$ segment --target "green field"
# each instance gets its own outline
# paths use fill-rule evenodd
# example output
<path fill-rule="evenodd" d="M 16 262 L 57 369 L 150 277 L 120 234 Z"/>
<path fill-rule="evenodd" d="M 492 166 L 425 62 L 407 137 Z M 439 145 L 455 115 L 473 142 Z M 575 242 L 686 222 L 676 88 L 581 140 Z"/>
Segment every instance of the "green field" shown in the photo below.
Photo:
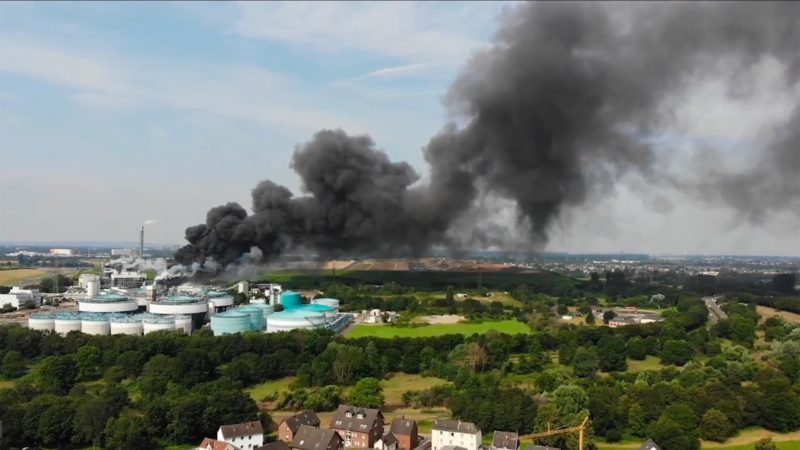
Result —
<path fill-rule="evenodd" d="M 252 387 L 245 390 L 251 397 L 254 401 L 259 402 L 266 397 L 277 393 L 289 391 L 290 390 L 290 386 L 296 379 L 296 377 L 287 377 L 276 380 L 272 380 Z"/>
<path fill-rule="evenodd" d="M 389 338 L 398 337 L 431 337 L 452 334 L 460 334 L 464 335 L 481 334 L 491 331 L 496 331 L 508 334 L 528 334 L 532 332 L 526 324 L 513 320 L 503 320 L 499 321 L 488 321 L 473 323 L 440 324 L 415 327 L 396 327 L 388 325 L 376 325 L 360 324 L 355 326 L 353 331 L 346 337 L 350 338 L 371 337 Z"/>
<path fill-rule="evenodd" d="M 402 405 L 402 394 L 407 391 L 428 389 L 434 386 L 448 384 L 447 380 L 435 377 L 424 377 L 420 375 L 400 373 L 395 373 L 388 378 L 380 381 L 385 398 L 385 404 L 389 406 Z"/>
<path fill-rule="evenodd" d="M 628 367 L 628 372 L 639 372 L 651 370 L 660 370 L 667 367 L 661 364 L 660 358 L 655 356 L 649 355 L 643 360 L 634 360 L 629 358 L 627 359 Z"/>

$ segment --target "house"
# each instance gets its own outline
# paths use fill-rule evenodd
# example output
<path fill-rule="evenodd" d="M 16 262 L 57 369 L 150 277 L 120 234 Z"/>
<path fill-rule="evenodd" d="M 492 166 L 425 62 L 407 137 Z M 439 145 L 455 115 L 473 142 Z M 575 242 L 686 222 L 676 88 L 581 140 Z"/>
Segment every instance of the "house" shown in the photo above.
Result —
<path fill-rule="evenodd" d="M 294 439 L 290 445 L 293 450 L 341 450 L 345 447 L 341 436 L 334 430 L 324 429 L 302 424 L 295 435 Z"/>
<path fill-rule="evenodd" d="M 290 448 L 285 442 L 278 440 L 262 446 L 258 447 L 254 450 L 291 450 Z"/>
<path fill-rule="evenodd" d="M 661 450 L 661 449 L 652 439 L 648 439 L 647 441 L 640 446 L 638 450 Z"/>
<path fill-rule="evenodd" d="M 375 444 L 375 448 L 382 450 L 411 450 L 417 447 L 419 442 L 418 429 L 416 421 L 410 419 L 400 418 L 395 418 L 392 422 L 389 431 Z"/>
<path fill-rule="evenodd" d="M 373 448 L 376 442 L 383 436 L 384 422 L 384 417 L 380 410 L 376 409 L 356 407 L 348 405 L 339 405 L 331 421 L 330 428 L 336 431 L 342 439 L 346 447 Z"/>
<path fill-rule="evenodd" d="M 495 431 L 494 434 L 491 448 L 494 450 L 519 450 L 520 446 L 519 434 L 515 432 Z"/>
<path fill-rule="evenodd" d="M 445 447 L 451 447 L 455 446 L 464 448 L 466 450 L 479 450 L 481 445 L 482 437 L 481 431 L 475 424 L 458 420 L 442 419 L 436 419 L 431 435 L 432 441 L 432 450 L 450 450 Z"/>
<path fill-rule="evenodd" d="M 320 419 L 314 411 L 307 410 L 286 418 L 281 422 L 278 428 L 278 439 L 279 439 L 285 442 L 290 442 L 294 440 L 294 437 L 301 425 L 307 425 L 313 427 L 319 427 L 320 423 Z"/>
<path fill-rule="evenodd" d="M 196 446 L 196 450 L 241 450 L 236 447 L 230 443 L 210 438 L 205 438 L 197 448 Z"/>
<path fill-rule="evenodd" d="M 636 324 L 637 322 L 633 317 L 627 316 L 617 316 L 609 321 L 608 325 L 612 328 L 620 327 L 625 326 Z"/>
<path fill-rule="evenodd" d="M 232 444 L 242 450 L 252 450 L 263 445 L 263 429 L 260 421 L 253 421 L 231 425 L 223 425 L 218 429 L 217 440 L 226 442 Z"/>

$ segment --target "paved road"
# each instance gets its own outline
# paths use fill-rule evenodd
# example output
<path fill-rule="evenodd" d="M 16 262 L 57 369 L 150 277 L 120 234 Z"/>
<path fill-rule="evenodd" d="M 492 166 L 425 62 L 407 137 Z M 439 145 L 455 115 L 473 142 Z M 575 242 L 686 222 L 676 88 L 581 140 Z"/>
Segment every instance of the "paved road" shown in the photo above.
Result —
<path fill-rule="evenodd" d="M 712 322 L 712 324 L 716 324 L 719 320 L 724 320 L 728 318 L 727 314 L 718 307 L 717 301 L 722 296 L 711 296 L 707 297 L 702 298 L 706 306 L 709 311 L 709 316 Z"/>

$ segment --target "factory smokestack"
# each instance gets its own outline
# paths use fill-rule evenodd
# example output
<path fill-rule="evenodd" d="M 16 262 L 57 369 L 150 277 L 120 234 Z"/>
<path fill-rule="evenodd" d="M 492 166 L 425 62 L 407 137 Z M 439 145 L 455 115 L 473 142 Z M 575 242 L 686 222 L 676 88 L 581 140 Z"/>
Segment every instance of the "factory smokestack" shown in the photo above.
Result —
<path fill-rule="evenodd" d="M 139 259 L 143 259 L 144 239 L 144 225 L 142 225 L 140 231 L 140 246 Z"/>
<path fill-rule="evenodd" d="M 690 187 L 658 160 L 668 152 L 655 153 L 653 144 L 672 121 L 688 85 L 710 77 L 726 84 L 730 95 L 746 101 L 755 66 L 762 62 L 777 62 L 787 93 L 796 90 L 800 73 L 800 23 L 797 5 L 790 2 L 726 3 L 652 3 L 532 2 L 509 8 L 491 47 L 472 56 L 444 98 L 447 108 L 464 116 L 463 126 L 448 124 L 423 148 L 431 179 L 427 184 L 417 184 L 418 173 L 406 163 L 390 161 L 368 135 L 350 136 L 340 130 L 324 130 L 296 148 L 290 165 L 300 177 L 303 196 L 296 197 L 287 188 L 262 180 L 252 191 L 253 215 L 234 202 L 208 210 L 206 223 L 186 228 L 187 245 L 175 254 L 177 262 L 215 265 L 237 263 L 256 246 L 266 259 L 292 248 L 310 248 L 320 253 L 415 254 L 435 245 L 457 246 L 491 242 L 504 231 L 480 232 L 488 214 L 480 212 L 484 198 L 509 199 L 516 207 L 518 225 L 533 249 L 542 249 L 554 223 L 566 209 L 582 205 L 590 196 L 610 192 L 625 173 L 634 172 L 664 186 Z M 797 175 L 797 119 L 789 119 L 752 146 L 753 151 L 762 151 L 764 160 L 757 170 L 719 174 L 696 189 L 721 191 L 728 185 L 741 189 L 751 185 L 740 181 L 758 179 L 758 191 L 745 196 L 721 198 L 737 210 L 761 212 L 766 208 L 800 212 L 800 187 Z M 464 222 L 472 231 L 464 236 Z"/>

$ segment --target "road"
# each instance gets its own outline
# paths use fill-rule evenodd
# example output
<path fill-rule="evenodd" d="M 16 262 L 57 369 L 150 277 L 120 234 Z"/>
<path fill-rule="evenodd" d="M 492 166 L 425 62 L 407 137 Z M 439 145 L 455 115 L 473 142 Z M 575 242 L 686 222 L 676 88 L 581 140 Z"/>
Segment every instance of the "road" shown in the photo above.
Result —
<path fill-rule="evenodd" d="M 720 320 L 724 320 L 728 318 L 727 314 L 721 310 L 716 301 L 723 297 L 721 296 L 710 296 L 702 298 L 706 306 L 709 311 L 709 316 L 713 324 L 716 324 Z"/>

